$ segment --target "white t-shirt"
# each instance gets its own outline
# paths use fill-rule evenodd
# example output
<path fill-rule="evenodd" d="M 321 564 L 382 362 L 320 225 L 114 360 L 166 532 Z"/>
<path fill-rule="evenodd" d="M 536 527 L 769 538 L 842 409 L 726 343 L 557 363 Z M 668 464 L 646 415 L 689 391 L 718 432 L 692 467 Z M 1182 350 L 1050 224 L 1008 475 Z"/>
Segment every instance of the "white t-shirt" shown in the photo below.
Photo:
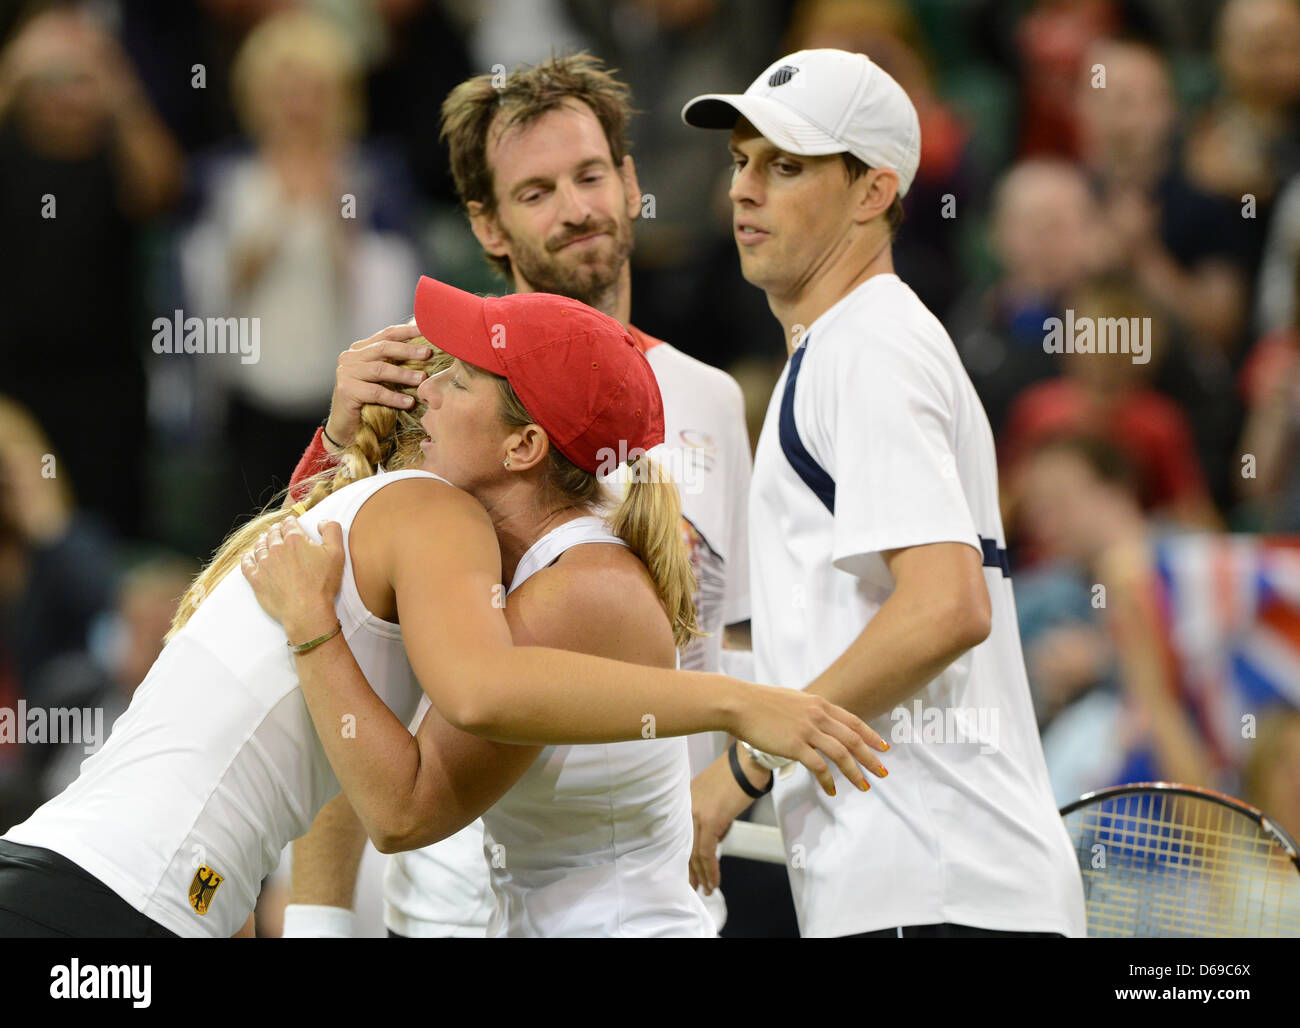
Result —
<path fill-rule="evenodd" d="M 383 864 L 383 918 L 385 927 L 397 935 L 408 938 L 484 938 L 495 904 L 488 867 L 484 859 L 482 820 L 477 819 L 457 833 L 427 847 L 381 857 Z M 421 701 L 410 727 L 414 735 L 431 704 L 426 695 Z M 374 847 L 367 841 L 366 851 Z"/>
<path fill-rule="evenodd" d="M 948 922 L 990 929 L 1085 934 L 1081 878 L 1051 791 L 1030 700 L 1004 547 L 993 440 L 987 417 L 942 325 L 895 274 L 871 277 L 812 323 L 775 388 L 756 454 L 750 509 L 754 647 L 758 681 L 803 689 L 846 650 L 892 593 L 893 581 L 880 552 L 936 542 L 962 542 L 985 552 L 985 577 L 992 605 L 992 633 L 897 709 L 871 724 L 890 744 L 888 776 L 864 795 L 840 779 L 836 797 L 827 797 L 804 768 L 779 777 L 774 790 L 801 932 L 806 936 L 841 936 L 884 928 Z"/>
<path fill-rule="evenodd" d="M 695 600 L 700 628 L 708 634 L 685 649 L 680 656 L 682 669 L 720 671 L 723 627 L 749 619 L 748 519 L 747 512 L 751 464 L 742 390 L 731 376 L 633 328 L 632 335 L 642 348 L 660 386 L 665 415 L 665 443 L 650 454 L 678 481 L 683 513 L 683 529 L 698 584 Z M 385 879 L 385 923 L 393 932 L 410 937 L 485 935 L 493 906 L 488 866 L 483 857 L 483 821 L 477 820 L 456 835 L 423 849 L 397 854 L 390 859 Z M 692 775 L 699 772 L 722 752 L 726 737 L 719 732 L 687 738 Z"/>
<path fill-rule="evenodd" d="M 665 466 L 680 486 L 685 535 L 698 584 L 695 600 L 700 629 L 708 634 L 683 650 L 680 664 L 684 670 L 720 670 L 723 627 L 750 618 L 747 514 L 751 464 L 742 390 L 730 375 L 692 358 L 668 344 L 633 330 L 655 375 L 664 403 L 665 443 L 650 456 Z"/>

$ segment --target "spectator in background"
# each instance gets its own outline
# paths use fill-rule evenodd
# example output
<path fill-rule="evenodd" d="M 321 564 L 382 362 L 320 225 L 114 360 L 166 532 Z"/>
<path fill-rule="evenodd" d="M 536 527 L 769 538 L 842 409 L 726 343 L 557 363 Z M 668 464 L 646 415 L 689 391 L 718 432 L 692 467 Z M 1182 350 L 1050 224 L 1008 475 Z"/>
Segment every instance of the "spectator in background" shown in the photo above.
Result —
<path fill-rule="evenodd" d="M 149 343 L 136 250 L 141 227 L 176 199 L 182 170 L 180 151 L 149 103 L 134 70 L 116 41 L 85 15 L 57 7 L 22 24 L 0 53 L 0 231 L 5 254 L 0 272 L 0 304 L 5 312 L 0 351 L 5 391 L 31 411 L 65 461 L 65 474 L 82 489 L 82 503 L 100 513 L 123 537 L 141 536 L 144 501 L 143 455 L 147 438 L 145 373 L 142 357 Z"/>
<path fill-rule="evenodd" d="M 1240 359 L 1247 312 L 1250 245 L 1239 204 L 1204 193 L 1184 177 L 1175 132 L 1177 114 L 1166 60 L 1157 50 L 1133 41 L 1102 41 L 1091 48 L 1078 96 L 1083 162 L 1100 202 L 1097 262 L 1132 280 L 1169 318 L 1167 357 L 1154 384 L 1178 401 L 1193 420 L 1197 447 L 1217 502 L 1230 504 L 1233 487 L 1229 466 L 1240 427 L 1240 410 L 1232 380 L 1232 366 Z"/>
<path fill-rule="evenodd" d="M 982 400 L 996 436 L 1001 434 L 1012 400 L 1027 387 L 1060 373 L 1059 356 L 1045 351 L 1046 321 L 1064 314 L 1067 296 L 1083 282 L 1096 258 L 1095 233 L 1095 204 L 1086 179 L 1076 167 L 1063 161 L 1038 157 L 1015 165 L 994 186 L 989 234 L 992 249 L 1000 267 L 999 279 L 988 289 L 965 296 L 951 315 L 952 331 L 964 364 Z"/>
<path fill-rule="evenodd" d="M 1043 575 L 1021 576 L 1016 590 L 1030 617 L 1025 647 L 1041 713 L 1054 715 L 1042 738 L 1057 799 L 1064 802 L 1088 790 L 1124 782 L 1166 780 L 1236 792 L 1242 785 L 1239 775 L 1269 714 L 1300 709 L 1300 539 L 1207 533 L 1163 534 L 1143 517 L 1133 483 L 1114 454 L 1091 441 L 1068 439 L 1045 444 L 1025 461 L 1015 483 L 1018 526 L 1048 559 Z"/>
<path fill-rule="evenodd" d="M 964 277 L 958 259 L 957 204 L 964 206 L 975 192 L 972 176 L 968 128 L 936 92 L 932 59 L 920 26 L 909 7 L 900 0 L 877 0 L 867 5 L 854 0 L 800 0 L 792 13 L 786 51 L 833 48 L 867 55 L 901 85 L 917 110 L 921 132 L 921 161 L 905 202 L 906 222 L 894 245 L 895 267 L 928 308 L 942 316 L 951 308 Z"/>
<path fill-rule="evenodd" d="M 1192 174 L 1205 185 L 1232 196 L 1251 191 L 1259 197 L 1261 209 L 1253 228 L 1263 235 L 1255 324 L 1259 333 L 1289 332 L 1297 317 L 1295 264 L 1300 253 L 1300 132 L 1297 120 L 1297 104 L 1300 100 L 1300 6 L 1293 0 L 1252 3 L 1239 0 L 1226 6 L 1220 22 L 1219 58 L 1228 92 L 1200 124 L 1197 150 L 1188 152 Z M 1280 185 L 1276 199 L 1270 206 L 1266 201 Z"/>
<path fill-rule="evenodd" d="M 406 194 L 399 164 L 375 162 L 358 142 L 364 110 L 358 58 L 348 39 L 329 20 L 300 9 L 268 17 L 248 35 L 232 70 L 236 109 L 255 150 L 215 159 L 207 172 L 207 201 L 201 218 L 183 245 L 182 258 L 188 314 L 260 320 L 260 361 L 252 365 L 218 354 L 204 358 L 199 373 L 228 400 L 224 455 L 231 464 L 232 477 L 224 498 L 225 524 L 268 495 L 274 479 L 295 464 L 302 437 L 311 435 L 332 391 L 337 354 L 378 324 L 391 323 L 410 306 L 409 285 L 419 272 L 415 253 L 402 234 L 408 211 L 391 203 Z"/>
<path fill-rule="evenodd" d="M 180 599 L 199 570 L 196 564 L 178 557 L 157 556 L 141 562 L 125 573 L 116 591 L 116 597 L 98 644 L 83 651 L 56 657 L 39 670 L 34 678 L 29 701 L 49 708 L 76 707 L 102 710 L 105 737 L 97 738 L 89 749 L 83 742 L 64 741 L 59 747 L 45 747 L 33 756 L 41 777 L 41 803 L 58 794 L 75 780 L 85 757 L 103 745 L 108 730 L 127 708 L 134 693 L 160 653 Z"/>
<path fill-rule="evenodd" d="M 1293 324 L 1267 334 L 1252 348 L 1240 374 L 1240 385 L 1248 413 L 1239 449 L 1241 457 L 1237 478 L 1239 495 L 1253 510 L 1250 523 L 1267 531 L 1300 533 L 1300 314 L 1293 314 Z M 1300 252 L 1292 257 L 1292 278 L 1300 287 Z"/>
<path fill-rule="evenodd" d="M 1257 736 L 1244 765 L 1241 782 L 1243 799 L 1261 810 L 1295 839 L 1300 840 L 1300 710 L 1278 711 L 1261 722 Z"/>
<path fill-rule="evenodd" d="M 1169 780 L 1207 786 L 1234 794 L 1241 788 L 1240 773 L 1254 744 L 1257 727 L 1272 713 L 1300 709 L 1300 538 L 1243 535 L 1193 534 L 1154 540 L 1145 547 L 1116 549 L 1102 573 L 1108 585 L 1108 607 L 1134 727 L 1145 736 L 1130 756 L 1127 780 Z"/>
<path fill-rule="evenodd" d="M 680 26 L 692 28 L 707 20 L 716 0 L 544 0 L 444 0 L 450 12 L 465 22 L 473 73 L 495 73 L 524 64 L 536 65 L 551 57 L 593 50 L 588 32 L 607 29 L 624 38 L 643 39 L 657 28 L 669 32 Z M 590 29 L 594 18 L 604 29 Z"/>
<path fill-rule="evenodd" d="M 1079 152 L 1079 133 L 1074 98 L 1079 76 L 1092 62 L 1084 60 L 1092 44 L 1119 31 L 1123 22 L 1121 7 L 1115 0 L 1038 0 L 1015 28 L 1014 48 L 1020 64 L 1022 113 L 1020 151 L 1023 156 L 1054 155 L 1073 158 Z"/>
<path fill-rule="evenodd" d="M 1241 798 L 1259 809 L 1277 826 L 1290 835 L 1293 840 L 1300 840 L 1300 710 L 1276 711 L 1260 720 L 1257 738 L 1249 748 L 1241 776 Z M 1294 864 L 1279 847 L 1271 847 L 1267 856 L 1277 877 L 1288 877 L 1294 873 Z M 1290 916 L 1292 924 L 1300 924 L 1300 903 L 1293 889 L 1283 900 L 1285 904 L 1283 917 Z M 1242 907 L 1259 908 L 1259 889 L 1243 890 L 1232 898 Z"/>
<path fill-rule="evenodd" d="M 243 37 L 260 20 L 301 0 L 202 0 L 181 4 L 170 0 L 119 0 L 113 5 L 122 44 L 130 54 L 158 112 L 187 155 L 235 136 L 238 127 L 229 100 L 229 69 Z"/>
<path fill-rule="evenodd" d="M 437 0 L 374 0 L 349 6 L 354 18 L 362 21 L 355 32 L 372 41 L 366 61 L 365 99 L 370 143 L 394 147 L 411 174 L 415 189 L 427 203 L 444 206 L 459 219 L 459 211 L 446 155 L 431 127 L 442 102 L 453 87 L 473 72 L 461 24 L 451 17 L 446 4 Z M 479 70 L 504 61 L 498 53 Z M 492 16 L 479 5 L 478 17 L 482 22 Z M 517 32 L 520 26 L 507 21 L 506 30 Z M 530 37 L 535 48 L 542 49 L 538 37 Z"/>
<path fill-rule="evenodd" d="M 1134 469 L 1116 447 L 1089 437 L 1063 436 L 1044 442 L 1025 458 L 1011 487 L 1017 499 L 1012 522 L 1017 542 L 1038 552 L 1041 564 L 1016 577 L 1017 609 L 1029 677 L 1054 794 L 1059 806 L 1090 790 L 1121 782 L 1127 754 L 1138 740 L 1125 726 L 1123 693 L 1115 646 L 1106 619 L 1103 569 L 1106 554 L 1117 546 L 1144 546 L 1150 532 L 1137 499 Z"/>
<path fill-rule="evenodd" d="M 1190 340 L 1229 356 L 1237 349 L 1245 324 L 1250 246 L 1243 230 L 1240 205 L 1207 195 L 1186 180 L 1180 169 L 1174 137 L 1176 110 L 1166 59 L 1153 48 L 1131 41 L 1108 40 L 1096 43 L 1088 52 L 1077 93 L 1080 154 L 1100 201 L 1106 262 L 1128 274 L 1157 302 L 1176 317 Z M 1090 69 L 1099 65 L 1104 73 L 1104 85 Z"/>
<path fill-rule="evenodd" d="M 1188 172 L 1197 183 L 1238 203 L 1247 192 L 1258 199 L 1257 217 L 1247 224 L 1261 250 L 1255 327 L 1261 334 L 1289 328 L 1296 314 L 1294 266 L 1300 243 L 1300 141 L 1296 118 L 1300 92 L 1300 7 L 1295 0 L 1235 0 L 1223 8 L 1218 27 L 1216 51 L 1224 82 L 1224 94 L 1194 127 L 1188 146 Z"/>
<path fill-rule="evenodd" d="M 85 650 L 93 617 L 107 606 L 111 595 L 111 555 L 107 538 L 93 518 L 74 510 L 69 473 L 30 414 L 11 400 L 0 396 L 0 707 L 13 711 L 19 699 L 31 699 L 37 669 L 60 655 Z M 0 794 L 0 815 L 22 820 L 41 801 L 26 777 L 27 763 L 19 743 L 0 743 Z"/>
<path fill-rule="evenodd" d="M 1272 201 L 1283 178 L 1300 170 L 1300 134 L 1296 120 L 1300 94 L 1300 4 L 1295 0 L 1229 0 L 1221 11 L 1215 39 L 1215 55 L 1222 82 L 1222 93 L 1192 127 L 1186 145 L 1185 166 L 1189 180 L 1202 190 L 1222 197 L 1232 204 L 1241 205 L 1248 196 L 1256 199 L 1256 217 L 1244 219 L 1243 229 L 1250 235 L 1251 249 L 1247 273 L 1254 275 L 1264 243 L 1263 235 Z"/>
<path fill-rule="evenodd" d="M 1145 352 L 1063 353 L 1064 376 L 1030 386 L 1012 402 L 1000 444 L 1000 465 L 1013 478 L 1019 461 L 1044 441 L 1059 434 L 1083 434 L 1108 441 L 1121 450 L 1136 468 L 1139 493 L 1144 509 L 1191 527 L 1217 526 L 1218 521 L 1195 448 L 1191 427 L 1176 403 L 1146 384 L 1163 354 L 1167 329 L 1163 320 L 1137 289 L 1119 279 L 1092 279 L 1072 294 L 1068 303 L 1076 325 L 1089 318 L 1096 329 L 1094 338 L 1100 344 L 1103 319 L 1121 319 L 1122 325 L 1107 334 L 1112 347 L 1126 340 L 1131 350 L 1138 350 L 1140 336 Z"/>
<path fill-rule="evenodd" d="M 1266 240 L 1258 275 L 1255 318 L 1256 331 L 1265 334 L 1288 329 L 1295 321 L 1298 309 L 1295 268 L 1300 255 L 1300 173 L 1288 180 L 1273 206 L 1268 220 Z"/>

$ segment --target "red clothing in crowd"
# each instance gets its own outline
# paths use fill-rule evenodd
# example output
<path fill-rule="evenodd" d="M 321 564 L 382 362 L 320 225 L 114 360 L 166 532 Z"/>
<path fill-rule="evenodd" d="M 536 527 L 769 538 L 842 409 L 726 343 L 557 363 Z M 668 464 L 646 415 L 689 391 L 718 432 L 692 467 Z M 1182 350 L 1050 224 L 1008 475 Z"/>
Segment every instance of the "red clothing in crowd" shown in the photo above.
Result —
<path fill-rule="evenodd" d="M 1174 401 L 1148 387 L 1125 392 L 1104 405 L 1076 381 L 1065 376 L 1028 387 L 1011 405 L 1001 443 L 1000 463 L 1007 472 L 1038 445 L 1060 435 L 1092 435 L 1112 444 L 1129 458 L 1138 474 L 1142 502 L 1146 509 L 1160 509 L 1183 501 L 1205 499 L 1208 491 L 1188 421 Z"/>
<path fill-rule="evenodd" d="M 1075 109 L 1077 90 L 1086 51 L 1097 39 L 1113 35 L 1122 25 L 1122 15 L 1113 0 L 1082 0 L 1071 4 L 1042 4 L 1026 15 L 1017 28 L 1015 43 L 1022 69 L 1021 96 L 1023 107 L 1019 149 L 1022 157 L 1045 155 L 1072 157 L 1079 155 Z"/>

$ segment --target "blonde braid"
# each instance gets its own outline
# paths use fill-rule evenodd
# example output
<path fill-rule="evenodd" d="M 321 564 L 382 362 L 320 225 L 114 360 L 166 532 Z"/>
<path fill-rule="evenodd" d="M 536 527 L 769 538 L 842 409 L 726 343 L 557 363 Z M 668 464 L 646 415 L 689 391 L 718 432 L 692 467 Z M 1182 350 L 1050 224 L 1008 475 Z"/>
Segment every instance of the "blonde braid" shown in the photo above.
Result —
<path fill-rule="evenodd" d="M 292 514 L 302 515 L 333 493 L 353 482 L 371 476 L 380 468 L 391 471 L 408 469 L 419 465 L 422 458 L 419 445 L 426 435 L 418 422 L 424 411 L 424 403 L 418 401 L 411 409 L 401 411 L 379 404 L 366 404 L 360 410 L 360 424 L 352 443 L 339 452 L 337 468 L 326 469 L 300 482 L 297 487 L 311 486 L 307 498 L 292 507 L 280 507 L 290 490 L 282 490 L 262 512 L 234 530 L 222 544 L 185 593 L 164 641 L 168 642 L 181 630 L 204 599 L 242 560 L 266 531 Z M 427 360 L 403 362 L 400 367 L 423 371 L 430 377 L 450 366 L 452 358 L 430 345 L 433 355 Z M 417 386 L 395 387 L 397 391 L 416 397 Z M 429 345 L 421 336 L 408 341 L 414 345 Z"/>

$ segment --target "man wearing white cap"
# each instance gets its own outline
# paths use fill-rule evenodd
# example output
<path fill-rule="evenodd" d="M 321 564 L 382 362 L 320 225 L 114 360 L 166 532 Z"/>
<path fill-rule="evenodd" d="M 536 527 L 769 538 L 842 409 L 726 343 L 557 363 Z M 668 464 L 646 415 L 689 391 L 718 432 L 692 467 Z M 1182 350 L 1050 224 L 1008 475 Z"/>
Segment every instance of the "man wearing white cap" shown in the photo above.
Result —
<path fill-rule="evenodd" d="M 943 326 L 894 273 L 890 246 L 921 152 L 916 109 L 897 83 L 864 56 L 835 50 L 811 50 L 784 57 L 765 70 L 743 95 L 698 96 L 682 109 L 687 125 L 731 130 L 733 225 L 744 277 L 762 289 L 786 332 L 790 359 L 772 397 L 757 451 L 750 498 L 751 600 L 757 677 L 762 682 L 806 685 L 867 719 L 893 745 L 890 778 L 871 792 L 818 797 L 813 778 L 799 769 L 774 773 L 767 754 L 733 749 L 698 776 L 693 786 L 697 830 L 691 876 L 709 888 L 718 885 L 717 844 L 739 812 L 773 785 L 801 932 L 807 936 L 1083 935 L 1085 922 L 1080 873 L 1052 797 L 1027 685 L 999 510 L 994 444 L 987 418 Z"/>

